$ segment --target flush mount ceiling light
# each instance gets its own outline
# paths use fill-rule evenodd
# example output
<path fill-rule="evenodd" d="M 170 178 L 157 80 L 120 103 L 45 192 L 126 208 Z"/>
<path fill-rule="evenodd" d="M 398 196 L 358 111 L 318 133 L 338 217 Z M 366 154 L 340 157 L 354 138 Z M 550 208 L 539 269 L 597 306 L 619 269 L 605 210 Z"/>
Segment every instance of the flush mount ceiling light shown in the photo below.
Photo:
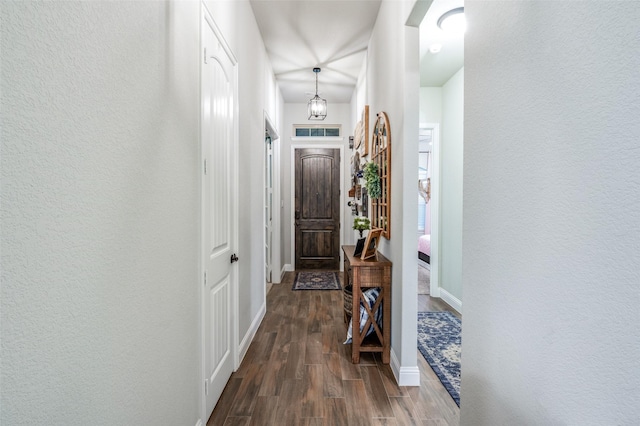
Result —
<path fill-rule="evenodd" d="M 318 73 L 322 70 L 319 68 L 313 68 L 313 72 L 315 73 L 316 77 L 316 93 L 314 97 L 309 100 L 308 105 L 308 110 L 309 120 L 325 120 L 327 113 L 327 100 L 323 99 L 318 96 Z"/>
<path fill-rule="evenodd" d="M 455 33 L 464 33 L 466 29 L 466 22 L 464 14 L 464 7 L 460 7 L 451 10 L 445 13 L 438 19 L 437 24 L 439 28 L 446 32 Z"/>

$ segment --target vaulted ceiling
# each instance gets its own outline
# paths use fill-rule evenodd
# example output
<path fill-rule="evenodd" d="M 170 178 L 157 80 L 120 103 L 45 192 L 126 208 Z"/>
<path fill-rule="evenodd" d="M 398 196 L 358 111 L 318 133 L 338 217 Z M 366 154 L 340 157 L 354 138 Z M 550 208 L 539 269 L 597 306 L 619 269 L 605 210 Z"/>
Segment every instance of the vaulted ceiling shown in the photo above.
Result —
<path fill-rule="evenodd" d="M 364 60 L 369 40 L 380 6 L 380 0 L 328 1 L 251 0 L 251 4 L 278 82 L 280 86 L 285 102 L 307 102 L 315 93 L 315 75 L 311 69 L 319 66 L 322 70 L 318 75 L 320 95 L 330 102 L 345 103 L 350 101 Z"/>
<path fill-rule="evenodd" d="M 306 103 L 315 93 L 315 75 L 312 70 L 315 66 L 322 69 L 318 76 L 320 96 L 327 99 L 329 103 L 347 103 L 351 101 L 359 73 L 363 65 L 371 33 L 376 21 L 381 0 L 251 0 L 251 5 L 285 103 Z M 422 85 L 441 85 L 440 81 L 445 81 L 462 66 L 462 42 L 451 42 L 436 55 L 428 53 L 428 46 L 434 38 L 441 37 L 435 23 L 439 15 L 434 18 L 441 10 L 462 5 L 462 0 L 434 0 L 421 27 L 421 38 L 432 32 L 431 38 L 421 42 Z"/>

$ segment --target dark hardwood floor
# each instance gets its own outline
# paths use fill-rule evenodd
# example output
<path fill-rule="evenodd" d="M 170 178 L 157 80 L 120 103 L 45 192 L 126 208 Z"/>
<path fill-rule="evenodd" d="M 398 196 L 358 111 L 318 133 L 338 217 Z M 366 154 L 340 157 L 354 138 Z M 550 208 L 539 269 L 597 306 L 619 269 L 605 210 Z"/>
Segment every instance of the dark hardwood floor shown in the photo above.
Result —
<path fill-rule="evenodd" d="M 347 329 L 343 322 L 342 291 L 291 291 L 294 273 L 287 273 L 282 283 L 273 285 L 267 295 L 267 313 L 238 371 L 233 373 L 207 425 L 317 425 L 459 425 L 459 409 L 419 352 L 418 363 L 421 376 L 421 387 L 398 387 L 389 366 L 382 364 L 379 355 L 362 354 L 360 364 L 352 364 L 350 354 L 351 345 L 343 345 Z M 427 296 L 420 296 L 418 305 L 425 310 L 451 310 L 447 305 Z"/>

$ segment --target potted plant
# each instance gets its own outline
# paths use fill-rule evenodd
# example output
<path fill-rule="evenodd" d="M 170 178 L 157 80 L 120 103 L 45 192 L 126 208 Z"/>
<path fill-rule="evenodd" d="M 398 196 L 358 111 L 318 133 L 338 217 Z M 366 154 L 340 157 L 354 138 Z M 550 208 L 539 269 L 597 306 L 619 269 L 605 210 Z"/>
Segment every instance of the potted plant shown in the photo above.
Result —
<path fill-rule="evenodd" d="M 353 229 L 359 231 L 361 239 L 363 236 L 363 231 L 366 230 L 370 229 L 370 222 L 369 218 L 365 217 L 354 217 Z"/>
<path fill-rule="evenodd" d="M 381 197 L 381 192 L 380 179 L 378 165 L 372 162 L 367 162 L 364 167 L 364 172 L 365 186 L 367 190 L 370 197 L 375 199 Z"/>

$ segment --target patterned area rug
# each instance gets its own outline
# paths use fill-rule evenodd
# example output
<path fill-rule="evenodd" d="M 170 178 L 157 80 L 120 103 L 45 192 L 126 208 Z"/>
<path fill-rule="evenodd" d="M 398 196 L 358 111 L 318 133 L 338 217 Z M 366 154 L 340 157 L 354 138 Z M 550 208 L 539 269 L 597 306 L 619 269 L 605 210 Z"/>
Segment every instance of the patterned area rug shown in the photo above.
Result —
<path fill-rule="evenodd" d="M 450 312 L 418 312 L 418 348 L 425 359 L 430 365 L 444 386 L 459 407 L 460 405 L 460 377 L 461 343 L 461 321 Z"/>
<path fill-rule="evenodd" d="M 295 290 L 341 290 L 341 287 L 338 274 L 337 272 L 317 271 L 312 271 L 308 272 L 297 272 L 292 289 Z"/>

